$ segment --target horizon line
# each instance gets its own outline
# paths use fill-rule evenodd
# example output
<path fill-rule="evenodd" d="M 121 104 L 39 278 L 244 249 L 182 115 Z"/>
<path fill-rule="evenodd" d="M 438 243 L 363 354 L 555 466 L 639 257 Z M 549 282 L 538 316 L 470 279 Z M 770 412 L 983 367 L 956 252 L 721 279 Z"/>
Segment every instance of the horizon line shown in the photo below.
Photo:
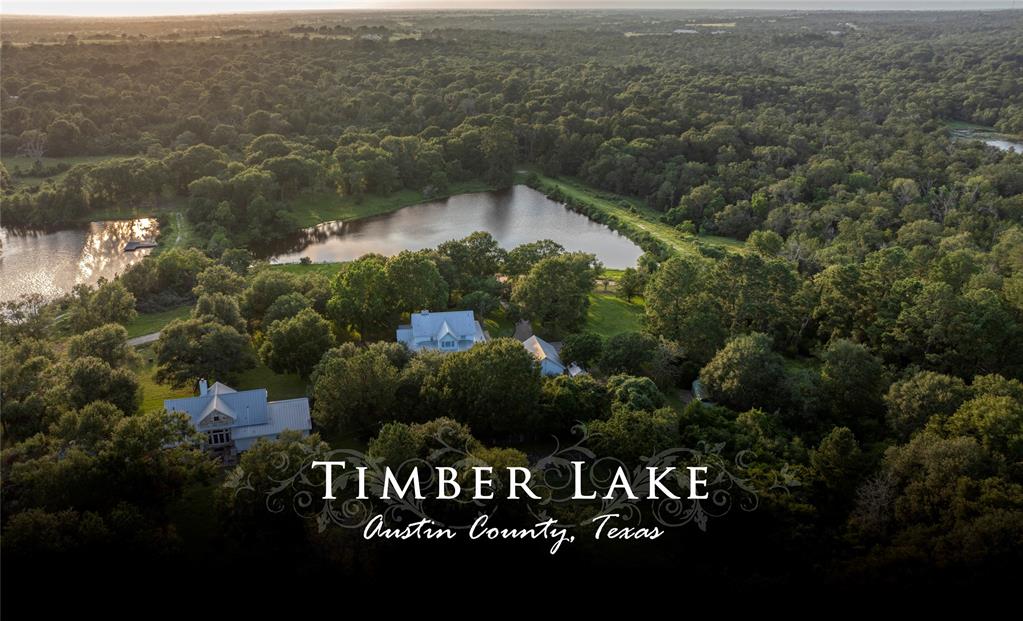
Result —
<path fill-rule="evenodd" d="M 492 7 L 476 8 L 454 7 L 420 8 L 401 8 L 397 7 L 333 9 L 289 9 L 238 11 L 218 11 L 206 12 L 137 14 L 129 13 L 107 14 L 59 13 L 9 13 L 0 9 L 0 17 L 58 19 L 70 18 L 83 19 L 134 19 L 211 17 L 253 15 L 350 13 L 470 13 L 491 12 L 496 13 L 549 12 L 680 12 L 713 11 L 717 13 L 775 13 L 779 12 L 822 13 L 953 13 L 1023 12 L 1023 7 L 955 8 L 930 7 L 924 8 L 828 8 L 824 7 L 808 8 L 791 7 L 751 8 L 717 8 L 709 6 L 696 6 L 675 8 L 631 6 L 612 7 L 596 6 L 592 7 L 562 7 L 548 8 L 542 7 L 496 8 Z"/>

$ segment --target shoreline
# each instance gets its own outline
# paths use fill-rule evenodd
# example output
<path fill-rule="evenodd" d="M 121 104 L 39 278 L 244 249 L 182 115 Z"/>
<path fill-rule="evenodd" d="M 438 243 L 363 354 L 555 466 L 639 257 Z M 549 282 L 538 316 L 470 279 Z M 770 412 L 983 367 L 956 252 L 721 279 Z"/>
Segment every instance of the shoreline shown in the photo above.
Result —
<path fill-rule="evenodd" d="M 657 219 L 659 214 L 644 205 L 639 198 L 616 195 L 591 186 L 575 178 L 543 175 L 529 164 L 517 166 L 509 187 L 523 185 L 539 192 L 548 198 L 623 236 L 646 252 L 651 252 L 663 259 L 674 254 L 692 254 L 704 256 L 708 254 L 739 251 L 744 242 L 727 238 L 685 235 Z M 329 222 L 353 222 L 394 213 L 404 208 L 447 199 L 464 194 L 499 191 L 503 189 L 476 179 L 452 184 L 447 191 L 429 197 L 415 190 L 402 190 L 388 195 L 342 196 L 326 191 L 311 192 L 292 200 L 288 208 L 298 226 L 282 232 L 282 236 L 299 232 Z M 154 257 L 170 247 L 198 247 L 191 227 L 183 215 L 186 198 L 169 197 L 143 208 L 101 210 L 70 221 L 43 228 L 5 226 L 6 229 L 47 233 L 84 226 L 94 222 L 156 218 L 161 226 L 155 238 L 160 244 L 148 252 Z M 301 265 L 300 261 L 271 263 L 278 266 Z M 344 263 L 337 261 L 324 261 L 320 264 Z M 254 244 L 245 244 L 250 251 Z"/>

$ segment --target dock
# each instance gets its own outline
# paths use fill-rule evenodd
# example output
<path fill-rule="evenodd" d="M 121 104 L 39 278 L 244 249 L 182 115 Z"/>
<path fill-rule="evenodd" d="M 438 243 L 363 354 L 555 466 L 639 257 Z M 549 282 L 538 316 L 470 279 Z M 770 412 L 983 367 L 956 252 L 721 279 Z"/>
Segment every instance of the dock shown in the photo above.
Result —
<path fill-rule="evenodd" d="M 157 246 L 157 242 L 148 240 L 131 240 L 124 246 L 124 251 L 127 252 L 138 250 L 138 249 L 153 248 Z"/>

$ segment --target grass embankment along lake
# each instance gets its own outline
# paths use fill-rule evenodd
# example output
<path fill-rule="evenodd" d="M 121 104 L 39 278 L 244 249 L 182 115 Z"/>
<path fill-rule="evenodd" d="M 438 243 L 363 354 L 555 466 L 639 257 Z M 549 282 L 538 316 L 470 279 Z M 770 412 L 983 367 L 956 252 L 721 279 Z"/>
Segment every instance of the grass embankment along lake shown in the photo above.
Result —
<path fill-rule="evenodd" d="M 736 251 L 743 247 L 743 242 L 730 238 L 711 235 L 692 235 L 681 232 L 673 226 L 660 221 L 661 213 L 648 207 L 641 199 L 613 194 L 590 186 L 575 178 L 546 176 L 537 172 L 541 192 L 557 189 L 564 195 L 617 218 L 631 228 L 646 232 L 675 252 L 682 254 L 699 254 L 699 246 L 710 246 L 726 251 Z M 628 231 L 623 229 L 622 234 L 628 236 Z"/>
<path fill-rule="evenodd" d="M 992 137 L 1000 136 L 1015 139 L 1023 139 L 1023 134 L 1014 134 L 1002 132 L 991 126 L 975 124 L 964 121 L 955 120 L 946 122 L 947 129 L 954 131 L 966 131 L 977 134 L 988 134 Z"/>
<path fill-rule="evenodd" d="M 318 274 L 331 279 L 339 272 L 345 263 L 343 262 L 325 262 L 323 263 L 288 263 L 271 265 L 270 269 L 297 275 L 312 274 Z"/>
<path fill-rule="evenodd" d="M 187 198 L 175 196 L 163 196 L 154 201 L 141 206 L 109 208 L 92 211 L 82 217 L 81 221 L 123 220 L 141 218 L 159 218 L 160 228 L 158 239 L 159 245 L 151 252 L 155 254 L 170 248 L 185 248 L 202 245 L 194 229 L 185 215 Z"/>

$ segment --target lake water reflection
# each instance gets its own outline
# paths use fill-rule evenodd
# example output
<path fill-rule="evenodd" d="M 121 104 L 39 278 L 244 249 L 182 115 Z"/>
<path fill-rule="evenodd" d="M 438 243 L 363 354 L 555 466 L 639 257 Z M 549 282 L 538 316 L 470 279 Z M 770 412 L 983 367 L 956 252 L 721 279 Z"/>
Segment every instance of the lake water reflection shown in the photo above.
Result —
<path fill-rule="evenodd" d="M 38 293 L 47 298 L 53 298 L 68 292 L 78 283 L 95 283 L 101 276 L 109 279 L 143 258 L 151 250 L 123 251 L 124 245 L 131 239 L 154 239 L 158 232 L 158 222 L 154 217 L 131 220 L 94 222 L 77 227 L 49 231 L 0 228 L 0 240 L 3 244 L 0 259 L 0 301 L 9 301 L 27 293 Z"/>
<path fill-rule="evenodd" d="M 517 185 L 504 191 L 462 194 L 447 199 L 410 206 L 391 213 L 350 222 L 327 222 L 257 249 L 257 254 L 276 263 L 298 262 L 304 256 L 315 262 L 349 261 L 371 252 L 391 256 L 405 250 L 416 250 L 435 247 L 445 241 L 462 238 L 476 231 L 487 231 L 507 250 L 524 243 L 550 238 L 571 251 L 592 252 L 607 268 L 633 267 L 643 251 L 626 237 L 567 208 L 527 186 Z"/>

